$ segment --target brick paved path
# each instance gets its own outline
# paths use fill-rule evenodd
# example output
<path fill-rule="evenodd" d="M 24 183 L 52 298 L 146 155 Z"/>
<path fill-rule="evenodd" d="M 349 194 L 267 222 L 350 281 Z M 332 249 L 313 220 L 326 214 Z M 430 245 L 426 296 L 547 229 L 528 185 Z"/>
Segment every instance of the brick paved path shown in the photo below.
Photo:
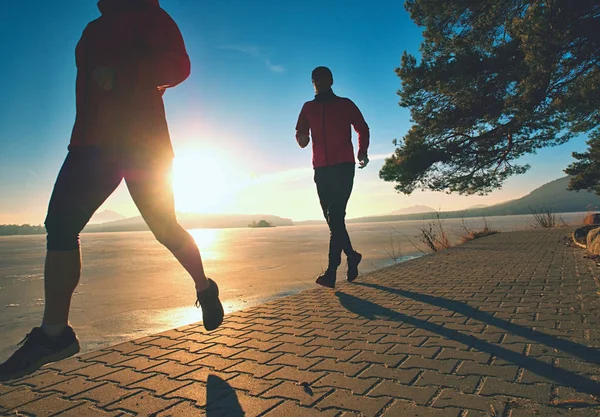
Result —
<path fill-rule="evenodd" d="M 341 283 L 335 291 L 318 288 L 226 316 L 223 328 L 208 334 L 197 324 L 100 350 L 53 364 L 28 377 L 0 386 L 0 412 L 7 415 L 114 416 L 143 415 L 170 416 L 364 416 L 596 416 L 600 410 L 595 395 L 600 394 L 600 352 L 588 347 L 600 344 L 600 304 L 596 284 L 596 265 L 578 248 L 568 245 L 567 229 L 505 233 L 479 240 L 361 277 L 356 284 Z"/>

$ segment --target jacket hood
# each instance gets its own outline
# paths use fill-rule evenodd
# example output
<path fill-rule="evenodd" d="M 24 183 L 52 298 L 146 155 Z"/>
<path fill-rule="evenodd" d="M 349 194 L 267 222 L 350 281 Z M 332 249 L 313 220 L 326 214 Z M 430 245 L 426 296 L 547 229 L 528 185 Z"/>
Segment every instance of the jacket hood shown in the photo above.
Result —
<path fill-rule="evenodd" d="M 159 0 L 99 0 L 97 4 L 99 9 L 102 14 L 117 12 L 121 10 L 129 9 L 134 7 L 145 6 L 160 7 Z"/>

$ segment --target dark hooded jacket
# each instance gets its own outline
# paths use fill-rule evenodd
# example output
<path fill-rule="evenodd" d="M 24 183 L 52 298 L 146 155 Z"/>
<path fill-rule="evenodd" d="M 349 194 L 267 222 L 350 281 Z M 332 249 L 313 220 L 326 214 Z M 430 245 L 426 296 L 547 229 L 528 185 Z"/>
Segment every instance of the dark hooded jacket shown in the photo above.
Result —
<path fill-rule="evenodd" d="M 96 147 L 108 152 L 124 156 L 133 155 L 145 155 L 172 159 L 173 153 L 167 125 L 162 97 L 165 89 L 179 84 L 190 75 L 190 63 L 180 31 L 174 21 L 159 5 L 158 0 L 101 0 L 97 3 L 102 16 L 88 24 L 76 48 L 77 77 L 76 88 L 76 119 L 69 147 Z M 92 76 L 94 69 L 101 67 L 113 68 L 115 72 L 115 81 L 112 89 L 106 92 L 94 82 Z"/>

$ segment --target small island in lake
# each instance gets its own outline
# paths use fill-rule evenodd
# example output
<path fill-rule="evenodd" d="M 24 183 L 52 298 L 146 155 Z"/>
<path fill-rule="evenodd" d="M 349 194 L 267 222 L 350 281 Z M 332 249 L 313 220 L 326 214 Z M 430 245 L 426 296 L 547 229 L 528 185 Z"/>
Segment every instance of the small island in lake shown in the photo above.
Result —
<path fill-rule="evenodd" d="M 274 225 L 265 220 L 260 220 L 259 222 L 253 221 L 250 225 L 249 223 L 248 227 L 255 228 L 271 227 L 275 227 Z"/>

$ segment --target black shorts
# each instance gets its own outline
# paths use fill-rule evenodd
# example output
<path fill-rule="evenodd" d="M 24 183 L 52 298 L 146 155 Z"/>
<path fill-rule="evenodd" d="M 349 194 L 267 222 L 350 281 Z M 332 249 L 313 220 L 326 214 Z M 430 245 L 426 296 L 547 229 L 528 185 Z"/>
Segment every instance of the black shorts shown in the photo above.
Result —
<path fill-rule="evenodd" d="M 108 155 L 95 148 L 71 148 L 58 175 L 49 204 L 45 225 L 48 233 L 47 246 L 49 250 L 73 250 L 79 248 L 79 234 L 87 224 L 94 213 L 116 189 L 124 178 L 135 204 L 155 235 L 168 235 L 171 229 L 178 227 L 175 212 L 171 180 L 171 161 L 157 161 L 150 158 L 122 158 Z"/>

